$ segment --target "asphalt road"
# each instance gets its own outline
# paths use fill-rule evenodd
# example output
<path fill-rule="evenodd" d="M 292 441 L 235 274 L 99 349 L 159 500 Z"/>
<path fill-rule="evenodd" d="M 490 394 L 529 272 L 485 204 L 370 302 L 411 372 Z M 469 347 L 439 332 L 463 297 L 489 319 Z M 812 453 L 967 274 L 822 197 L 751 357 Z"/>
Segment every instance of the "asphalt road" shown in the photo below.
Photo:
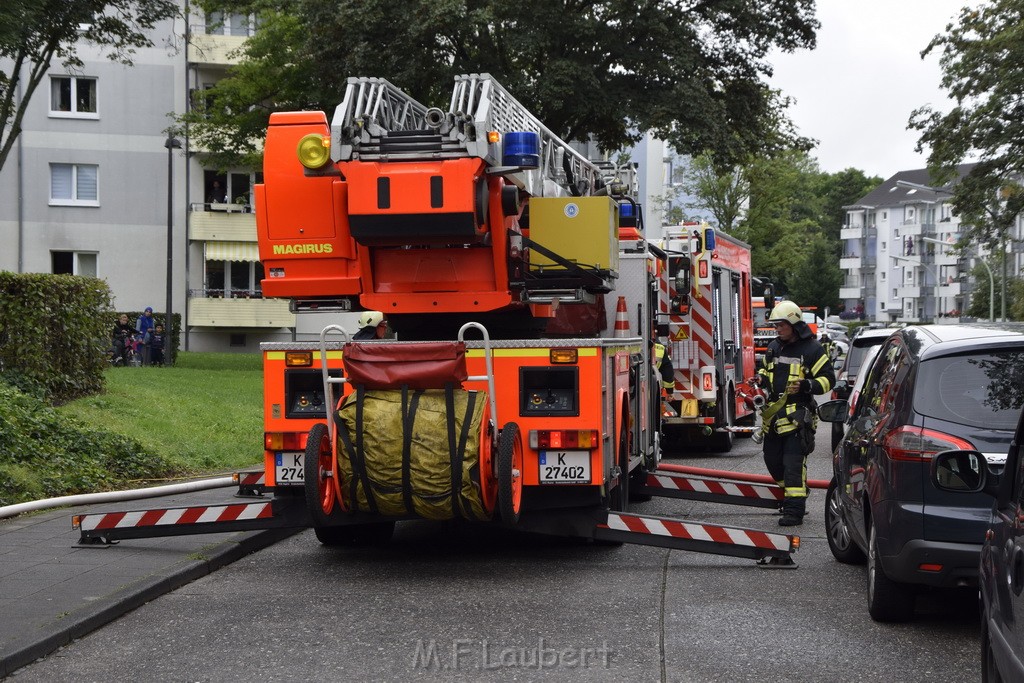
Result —
<path fill-rule="evenodd" d="M 874 624 L 866 612 L 865 568 L 835 563 L 824 539 L 824 491 L 813 491 L 796 570 L 764 570 L 747 560 L 636 546 L 612 548 L 475 526 L 421 523 L 400 523 L 393 544 L 381 549 L 338 550 L 320 546 L 311 532 L 301 533 L 156 600 L 15 674 L 16 681 L 213 681 L 289 680 L 319 677 L 376 680 L 785 681 L 966 681 L 979 677 L 979 639 L 976 594 L 969 591 L 937 592 L 918 597 L 918 618 L 903 625 Z M 637 511 L 778 531 L 773 511 L 685 501 L 658 500 L 636 506 Z M 757 448 L 745 438 L 727 455 L 671 458 L 669 462 L 757 473 L 765 471 Z M 822 427 L 810 463 L 810 478 L 829 478 L 828 425 Z"/>

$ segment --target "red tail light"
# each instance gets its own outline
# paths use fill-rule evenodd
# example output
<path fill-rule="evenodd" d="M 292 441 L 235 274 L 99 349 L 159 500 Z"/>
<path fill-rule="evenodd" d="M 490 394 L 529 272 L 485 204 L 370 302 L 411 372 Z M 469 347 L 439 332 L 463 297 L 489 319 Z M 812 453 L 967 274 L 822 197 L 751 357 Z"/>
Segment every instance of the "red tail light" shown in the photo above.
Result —
<path fill-rule="evenodd" d="M 600 444 L 598 430 L 531 430 L 529 439 L 531 447 L 537 449 L 596 449 Z"/>
<path fill-rule="evenodd" d="M 908 425 L 904 425 L 886 434 L 881 446 L 890 459 L 897 461 L 928 462 L 934 454 L 941 451 L 954 449 L 967 450 L 974 450 L 974 445 L 965 440 L 951 435 L 936 431 Z"/>

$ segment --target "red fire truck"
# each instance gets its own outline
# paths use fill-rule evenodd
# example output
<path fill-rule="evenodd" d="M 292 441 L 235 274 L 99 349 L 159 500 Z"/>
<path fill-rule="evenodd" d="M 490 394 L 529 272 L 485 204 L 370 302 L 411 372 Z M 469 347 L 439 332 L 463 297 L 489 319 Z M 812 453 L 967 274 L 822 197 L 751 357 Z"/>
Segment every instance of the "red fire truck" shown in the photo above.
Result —
<path fill-rule="evenodd" d="M 659 469 L 661 401 L 651 353 L 660 316 L 699 342 L 677 339 L 680 424 L 727 431 L 738 415 L 738 381 L 749 365 L 749 250 L 743 267 L 744 244 L 704 230 L 697 250 L 682 236 L 663 251 L 643 238 L 642 213 L 633 196 L 633 170 L 592 162 L 561 141 L 486 73 L 457 77 L 448 110 L 425 107 L 381 78 L 352 78 L 331 122 L 321 111 L 272 114 L 264 150 L 264 183 L 255 188 L 264 295 L 290 298 L 297 310 L 382 310 L 399 340 L 353 341 L 340 326 L 327 326 L 318 342 L 264 343 L 265 468 L 241 481 L 243 492 L 273 498 L 201 512 L 174 512 L 174 523 L 153 523 L 168 511 L 148 511 L 117 521 L 99 514 L 79 518 L 84 541 L 275 526 L 312 526 L 322 544 L 336 545 L 387 540 L 397 520 L 419 518 L 503 523 L 530 531 L 663 546 L 756 559 L 789 561 L 800 540 L 795 536 L 638 514 L 629 510 L 630 501 L 657 495 L 774 508 L 782 498 L 778 487 L 731 483 Z M 746 326 L 727 323 L 745 307 Z M 683 320 L 680 305 L 701 311 Z"/>
<path fill-rule="evenodd" d="M 744 397 L 751 393 L 746 381 L 756 373 L 753 338 L 754 332 L 751 305 L 750 246 L 703 223 L 666 227 L 664 233 L 669 275 L 666 294 L 659 300 L 661 319 L 667 321 L 666 337 L 675 373 L 675 387 L 667 398 L 671 408 L 662 419 L 666 438 L 678 444 L 688 444 L 717 451 L 731 450 L 735 432 L 751 432 L 754 419 L 754 409 Z"/>

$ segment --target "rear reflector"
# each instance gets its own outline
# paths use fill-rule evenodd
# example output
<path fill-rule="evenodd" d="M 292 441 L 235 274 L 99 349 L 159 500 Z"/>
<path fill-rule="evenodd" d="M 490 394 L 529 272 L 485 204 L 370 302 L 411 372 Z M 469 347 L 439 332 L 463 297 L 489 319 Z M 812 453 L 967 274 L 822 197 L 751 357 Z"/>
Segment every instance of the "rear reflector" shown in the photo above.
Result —
<path fill-rule="evenodd" d="M 933 572 L 941 572 L 944 566 L 940 564 L 920 564 L 918 568 L 920 571 Z"/>

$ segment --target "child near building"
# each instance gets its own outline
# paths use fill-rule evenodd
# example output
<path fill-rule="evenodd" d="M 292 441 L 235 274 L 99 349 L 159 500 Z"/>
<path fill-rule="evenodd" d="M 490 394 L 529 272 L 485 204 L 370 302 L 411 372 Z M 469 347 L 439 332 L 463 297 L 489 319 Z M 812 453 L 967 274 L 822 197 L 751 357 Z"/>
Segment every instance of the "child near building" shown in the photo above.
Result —
<path fill-rule="evenodd" d="M 164 354 L 165 338 L 163 324 L 157 323 L 149 336 L 150 364 L 164 366 Z"/>

